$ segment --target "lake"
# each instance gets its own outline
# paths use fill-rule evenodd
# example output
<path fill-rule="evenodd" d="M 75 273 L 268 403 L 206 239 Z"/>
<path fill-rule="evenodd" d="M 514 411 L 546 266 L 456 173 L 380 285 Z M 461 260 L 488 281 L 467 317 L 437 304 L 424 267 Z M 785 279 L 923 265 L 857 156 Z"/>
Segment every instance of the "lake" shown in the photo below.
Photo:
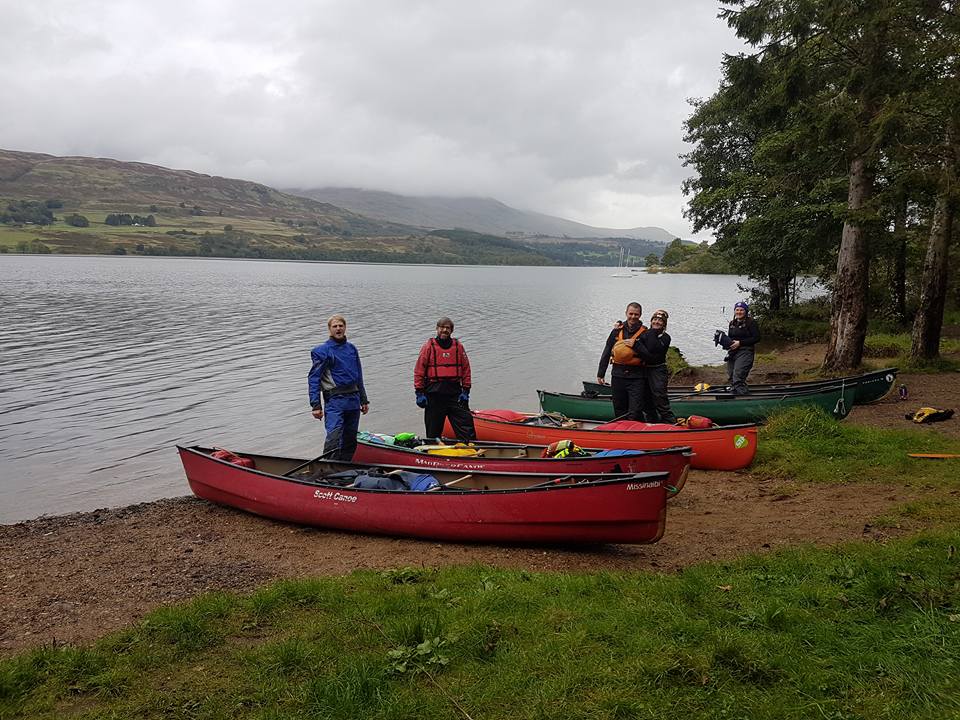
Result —
<path fill-rule="evenodd" d="M 322 452 L 323 424 L 310 416 L 306 382 L 311 347 L 326 340 L 326 318 L 337 311 L 347 317 L 349 338 L 360 350 L 371 408 L 360 429 L 387 432 L 423 432 L 422 412 L 414 404 L 412 370 L 420 347 L 442 315 L 451 316 L 474 369 L 471 407 L 535 410 L 537 388 L 579 392 L 581 379 L 594 377 L 605 338 L 631 300 L 643 304 L 645 322 L 658 306 L 670 311 L 669 334 L 691 364 L 720 364 L 723 354 L 712 342 L 714 329 L 726 326 L 743 277 L 636 273 L 630 278 L 612 278 L 613 268 L 470 267 L 307 263 L 211 259 L 0 255 L 0 476 L 0 523 L 190 494 L 174 445 L 215 445 L 243 451 L 309 457 Z"/>

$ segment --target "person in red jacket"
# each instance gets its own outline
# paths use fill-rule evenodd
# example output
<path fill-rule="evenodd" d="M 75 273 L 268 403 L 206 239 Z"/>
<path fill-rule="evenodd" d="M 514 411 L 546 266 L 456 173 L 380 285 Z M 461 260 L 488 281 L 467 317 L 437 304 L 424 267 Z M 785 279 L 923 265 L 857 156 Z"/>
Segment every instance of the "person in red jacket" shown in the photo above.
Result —
<path fill-rule="evenodd" d="M 444 422 L 448 417 L 458 441 L 469 442 L 477 439 L 472 415 L 468 405 L 471 386 L 471 372 L 469 360 L 462 344 L 451 335 L 455 324 L 446 316 L 437 321 L 436 336 L 426 341 L 421 348 L 414 370 L 414 380 L 416 404 L 424 409 L 425 433 L 428 438 L 440 438 L 443 433 Z"/>

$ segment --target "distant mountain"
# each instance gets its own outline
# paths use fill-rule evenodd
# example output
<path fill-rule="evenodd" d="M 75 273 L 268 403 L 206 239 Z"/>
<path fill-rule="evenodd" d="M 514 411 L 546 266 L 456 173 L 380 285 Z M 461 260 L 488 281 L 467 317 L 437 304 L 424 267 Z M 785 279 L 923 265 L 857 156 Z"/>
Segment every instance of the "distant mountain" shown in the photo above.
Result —
<path fill-rule="evenodd" d="M 414 229 L 364 217 L 327 203 L 285 193 L 258 183 L 139 163 L 87 157 L 61 157 L 0 149 L 0 197 L 33 200 L 59 199 L 68 207 L 81 207 L 86 211 L 133 211 L 146 213 L 151 206 L 183 208 L 185 213 L 196 207 L 205 215 L 305 221 L 328 228 L 332 232 L 348 231 L 354 235 L 371 236 L 389 236 L 409 233 Z"/>
<path fill-rule="evenodd" d="M 516 238 L 524 236 L 545 236 L 553 238 L 623 238 L 640 239 L 668 244 L 678 236 L 658 227 L 642 227 L 626 229 L 599 228 L 536 212 L 518 210 L 494 199 L 465 197 L 454 198 L 440 197 L 413 197 L 378 191 L 350 188 L 327 187 L 316 189 L 289 189 L 285 192 L 332 204 L 372 218 L 431 229 L 448 228 L 462 228 L 482 233 Z"/>
<path fill-rule="evenodd" d="M 523 213 L 491 200 L 425 199 L 446 213 L 384 213 L 379 219 L 321 200 L 282 192 L 263 184 L 140 163 L 88 157 L 60 157 L 0 149 L 0 252 L 272 258 L 298 260 L 456 264 L 615 266 L 623 247 L 636 258 L 663 254 L 667 246 L 661 241 L 602 236 L 610 232 L 535 213 Z M 470 228 L 489 226 L 493 217 L 501 218 L 494 232 L 479 232 Z M 402 206 L 417 199 L 380 193 Z M 390 217 L 409 217 L 404 224 Z"/>

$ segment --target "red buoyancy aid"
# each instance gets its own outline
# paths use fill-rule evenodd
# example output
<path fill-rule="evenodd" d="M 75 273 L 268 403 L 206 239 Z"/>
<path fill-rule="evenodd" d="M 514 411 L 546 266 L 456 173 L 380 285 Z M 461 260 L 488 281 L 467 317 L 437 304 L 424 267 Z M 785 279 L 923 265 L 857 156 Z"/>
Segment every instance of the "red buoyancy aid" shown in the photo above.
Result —
<path fill-rule="evenodd" d="M 463 380 L 462 350 L 459 341 L 452 337 L 452 346 L 447 349 L 442 348 L 434 337 L 430 341 L 431 350 L 426 369 L 426 377 L 429 382 L 452 381 Z"/>
<path fill-rule="evenodd" d="M 255 469 L 256 467 L 254 460 L 250 458 L 238 456 L 238 455 L 228 450 L 222 449 L 218 449 L 211 453 L 211 457 L 221 460 L 243 467 Z"/>
<path fill-rule="evenodd" d="M 529 419 L 530 415 L 509 409 L 488 409 L 486 410 L 478 410 L 473 413 L 475 417 L 497 421 L 519 423 Z"/>
<path fill-rule="evenodd" d="M 625 324 L 620 330 L 617 340 L 612 349 L 611 354 L 612 362 L 621 365 L 627 365 L 640 366 L 644 364 L 643 360 L 635 354 L 634 349 L 623 344 L 625 328 Z M 640 328 L 630 338 L 635 340 L 648 329 L 641 324 Z"/>

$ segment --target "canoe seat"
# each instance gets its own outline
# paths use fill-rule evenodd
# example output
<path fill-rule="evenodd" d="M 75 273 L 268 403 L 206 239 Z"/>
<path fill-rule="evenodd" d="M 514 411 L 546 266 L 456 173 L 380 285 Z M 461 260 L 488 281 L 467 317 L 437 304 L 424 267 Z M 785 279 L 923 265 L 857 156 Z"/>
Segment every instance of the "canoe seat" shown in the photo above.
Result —
<path fill-rule="evenodd" d="M 460 443 L 453 445 L 440 444 L 428 445 L 419 445 L 414 448 L 416 451 L 433 455 L 452 457 L 474 457 L 483 456 L 484 450 L 480 449 Z"/>
<path fill-rule="evenodd" d="M 472 473 L 463 476 L 447 482 L 442 484 L 445 487 L 450 487 L 456 485 L 469 479 L 473 477 Z"/>

